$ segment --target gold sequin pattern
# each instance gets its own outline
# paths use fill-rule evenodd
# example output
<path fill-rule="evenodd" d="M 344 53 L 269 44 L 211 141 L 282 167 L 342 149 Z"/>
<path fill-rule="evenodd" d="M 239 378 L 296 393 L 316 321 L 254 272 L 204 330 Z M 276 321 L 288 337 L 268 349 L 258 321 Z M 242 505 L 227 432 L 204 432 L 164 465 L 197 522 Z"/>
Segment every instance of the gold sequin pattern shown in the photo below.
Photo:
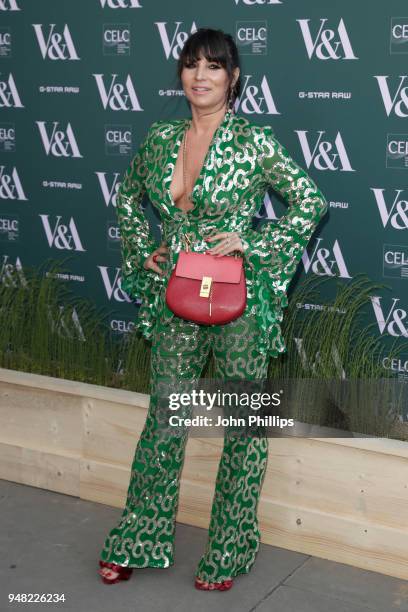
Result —
<path fill-rule="evenodd" d="M 153 123 L 125 175 L 117 196 L 117 211 L 122 243 L 122 287 L 130 296 L 142 299 L 136 326 L 147 340 L 151 340 L 154 328 L 158 321 L 171 321 L 174 315 L 165 304 L 165 288 L 183 244 L 182 235 L 188 232 L 193 244 L 193 250 L 199 252 L 209 248 L 204 238 L 214 232 L 239 231 L 244 248 L 244 262 L 248 295 L 246 312 L 257 316 L 260 334 L 260 350 L 275 357 L 287 349 L 281 333 L 282 310 L 287 306 L 287 290 L 306 247 L 320 220 L 328 210 L 327 201 L 311 177 L 301 168 L 275 136 L 272 127 L 253 124 L 246 118 L 227 111 L 211 142 L 202 170 L 193 190 L 193 210 L 182 212 L 172 200 L 170 185 L 183 136 L 190 123 L 190 119 L 161 120 Z M 141 204 L 145 192 L 161 216 L 162 236 L 170 250 L 170 257 L 164 266 L 165 276 L 143 268 L 143 262 L 156 246 Z M 275 190 L 288 205 L 288 211 L 276 222 L 263 223 L 259 229 L 252 229 L 252 218 L 260 210 L 267 188 Z"/>

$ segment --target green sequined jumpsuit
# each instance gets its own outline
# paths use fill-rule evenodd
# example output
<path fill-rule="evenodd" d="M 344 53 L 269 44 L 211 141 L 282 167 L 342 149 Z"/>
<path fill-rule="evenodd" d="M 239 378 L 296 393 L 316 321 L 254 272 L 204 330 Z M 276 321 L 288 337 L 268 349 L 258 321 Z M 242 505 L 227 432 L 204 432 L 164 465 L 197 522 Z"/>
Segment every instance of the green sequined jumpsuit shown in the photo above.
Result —
<path fill-rule="evenodd" d="M 172 375 L 175 380 L 197 381 L 212 349 L 218 379 L 266 379 L 268 359 L 287 351 L 280 326 L 287 302 L 286 291 L 317 224 L 328 209 L 327 201 L 310 176 L 300 167 L 276 138 L 271 127 L 257 125 L 228 110 L 215 133 L 193 192 L 194 208 L 184 213 L 173 203 L 170 187 L 179 148 L 192 119 L 161 120 L 153 123 L 126 173 L 117 195 L 117 209 L 123 256 L 121 287 L 130 296 L 141 299 L 136 327 L 151 343 L 151 391 L 148 415 L 135 452 L 126 503 L 120 521 L 107 535 L 101 554 L 102 560 L 129 567 L 168 567 L 174 563 L 174 539 L 180 480 L 187 434 L 163 436 L 158 423 L 158 387 L 162 379 Z M 259 548 L 260 538 L 257 515 L 257 508 L 268 457 L 268 439 L 264 436 L 226 436 L 217 475 L 206 549 L 194 573 L 203 581 L 219 582 L 250 571 Z M 165 288 L 187 234 L 195 252 L 208 249 L 205 237 L 222 231 L 239 232 L 244 248 L 244 266 L 247 288 L 247 306 L 242 316 L 226 325 L 202 326 L 176 317 L 165 304 Z M 169 249 L 168 261 L 160 264 L 165 271 L 163 276 L 143 268 L 143 262 L 157 246 L 140 203 L 145 193 L 161 215 L 162 237 Z M 252 229 L 251 219 L 261 207 L 267 189 L 271 187 L 282 196 L 288 207 L 287 213 L 275 222 L 264 223 L 259 230 Z"/>

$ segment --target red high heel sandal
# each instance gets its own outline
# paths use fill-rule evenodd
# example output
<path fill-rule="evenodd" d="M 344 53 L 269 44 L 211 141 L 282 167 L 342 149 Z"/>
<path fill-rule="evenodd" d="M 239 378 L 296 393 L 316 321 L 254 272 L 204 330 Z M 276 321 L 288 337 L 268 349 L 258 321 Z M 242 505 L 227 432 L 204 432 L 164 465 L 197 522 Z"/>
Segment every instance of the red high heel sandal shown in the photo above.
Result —
<path fill-rule="evenodd" d="M 98 570 L 98 572 L 101 576 L 104 584 L 113 584 L 117 583 L 121 581 L 128 580 L 131 576 L 133 569 L 131 568 L 121 566 L 113 563 L 105 562 L 100 560 L 99 564 L 101 568 L 107 568 L 119 574 L 114 578 L 109 578 L 101 573 L 101 570 Z"/>
<path fill-rule="evenodd" d="M 221 582 L 209 583 L 203 581 L 196 577 L 195 578 L 195 587 L 200 590 L 218 590 L 222 591 L 229 590 L 233 585 L 233 579 L 225 580 Z"/>

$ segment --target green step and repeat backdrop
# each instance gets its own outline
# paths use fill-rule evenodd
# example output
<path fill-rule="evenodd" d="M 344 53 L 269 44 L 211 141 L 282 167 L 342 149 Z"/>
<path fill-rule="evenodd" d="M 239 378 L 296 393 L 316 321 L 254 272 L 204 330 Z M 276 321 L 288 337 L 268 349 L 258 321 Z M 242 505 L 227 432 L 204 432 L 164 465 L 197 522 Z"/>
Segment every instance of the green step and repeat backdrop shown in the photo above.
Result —
<path fill-rule="evenodd" d="M 255 123 L 272 125 L 276 135 L 298 162 L 309 172 L 328 199 L 330 209 L 303 256 L 300 271 L 290 289 L 310 274 L 328 278 L 315 304 L 298 304 L 303 310 L 329 307 L 337 283 L 350 283 L 359 272 L 387 286 L 373 292 L 362 324 L 373 324 L 374 332 L 386 343 L 408 339 L 408 6 L 405 0 L 372 4 L 347 0 L 329 3 L 324 0 L 121 0 L 0 0 L 0 215 L 1 283 L 10 282 L 10 271 L 17 269 L 20 282 L 24 282 L 24 270 L 52 258 L 66 262 L 59 282 L 69 284 L 75 295 L 88 297 L 108 313 L 112 334 L 127 334 L 132 328 L 139 308 L 120 288 L 120 246 L 114 200 L 120 179 L 150 124 L 155 120 L 190 116 L 189 108 L 176 75 L 176 61 L 188 35 L 199 27 L 221 28 L 235 37 L 242 59 L 242 91 L 235 110 Z M 286 210 L 283 201 L 271 190 L 254 219 L 254 225 L 279 218 Z M 408 352 L 399 359 L 384 358 L 383 367 L 402 380 L 408 379 Z M 160 219 L 148 201 L 143 202 L 156 239 L 160 239 Z"/>

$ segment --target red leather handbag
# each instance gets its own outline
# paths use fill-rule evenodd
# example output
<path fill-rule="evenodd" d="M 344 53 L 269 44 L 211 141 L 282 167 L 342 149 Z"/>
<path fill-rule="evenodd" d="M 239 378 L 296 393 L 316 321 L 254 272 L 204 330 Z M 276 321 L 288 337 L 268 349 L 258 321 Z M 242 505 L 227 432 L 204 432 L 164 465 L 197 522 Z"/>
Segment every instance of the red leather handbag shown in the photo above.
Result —
<path fill-rule="evenodd" d="M 222 324 L 227 323 L 237 318 L 244 312 L 246 305 L 246 284 L 242 257 L 232 256 L 217 256 L 207 253 L 202 253 L 180 250 L 177 263 L 171 274 L 166 290 L 166 304 L 178 317 L 204 325 Z"/>

